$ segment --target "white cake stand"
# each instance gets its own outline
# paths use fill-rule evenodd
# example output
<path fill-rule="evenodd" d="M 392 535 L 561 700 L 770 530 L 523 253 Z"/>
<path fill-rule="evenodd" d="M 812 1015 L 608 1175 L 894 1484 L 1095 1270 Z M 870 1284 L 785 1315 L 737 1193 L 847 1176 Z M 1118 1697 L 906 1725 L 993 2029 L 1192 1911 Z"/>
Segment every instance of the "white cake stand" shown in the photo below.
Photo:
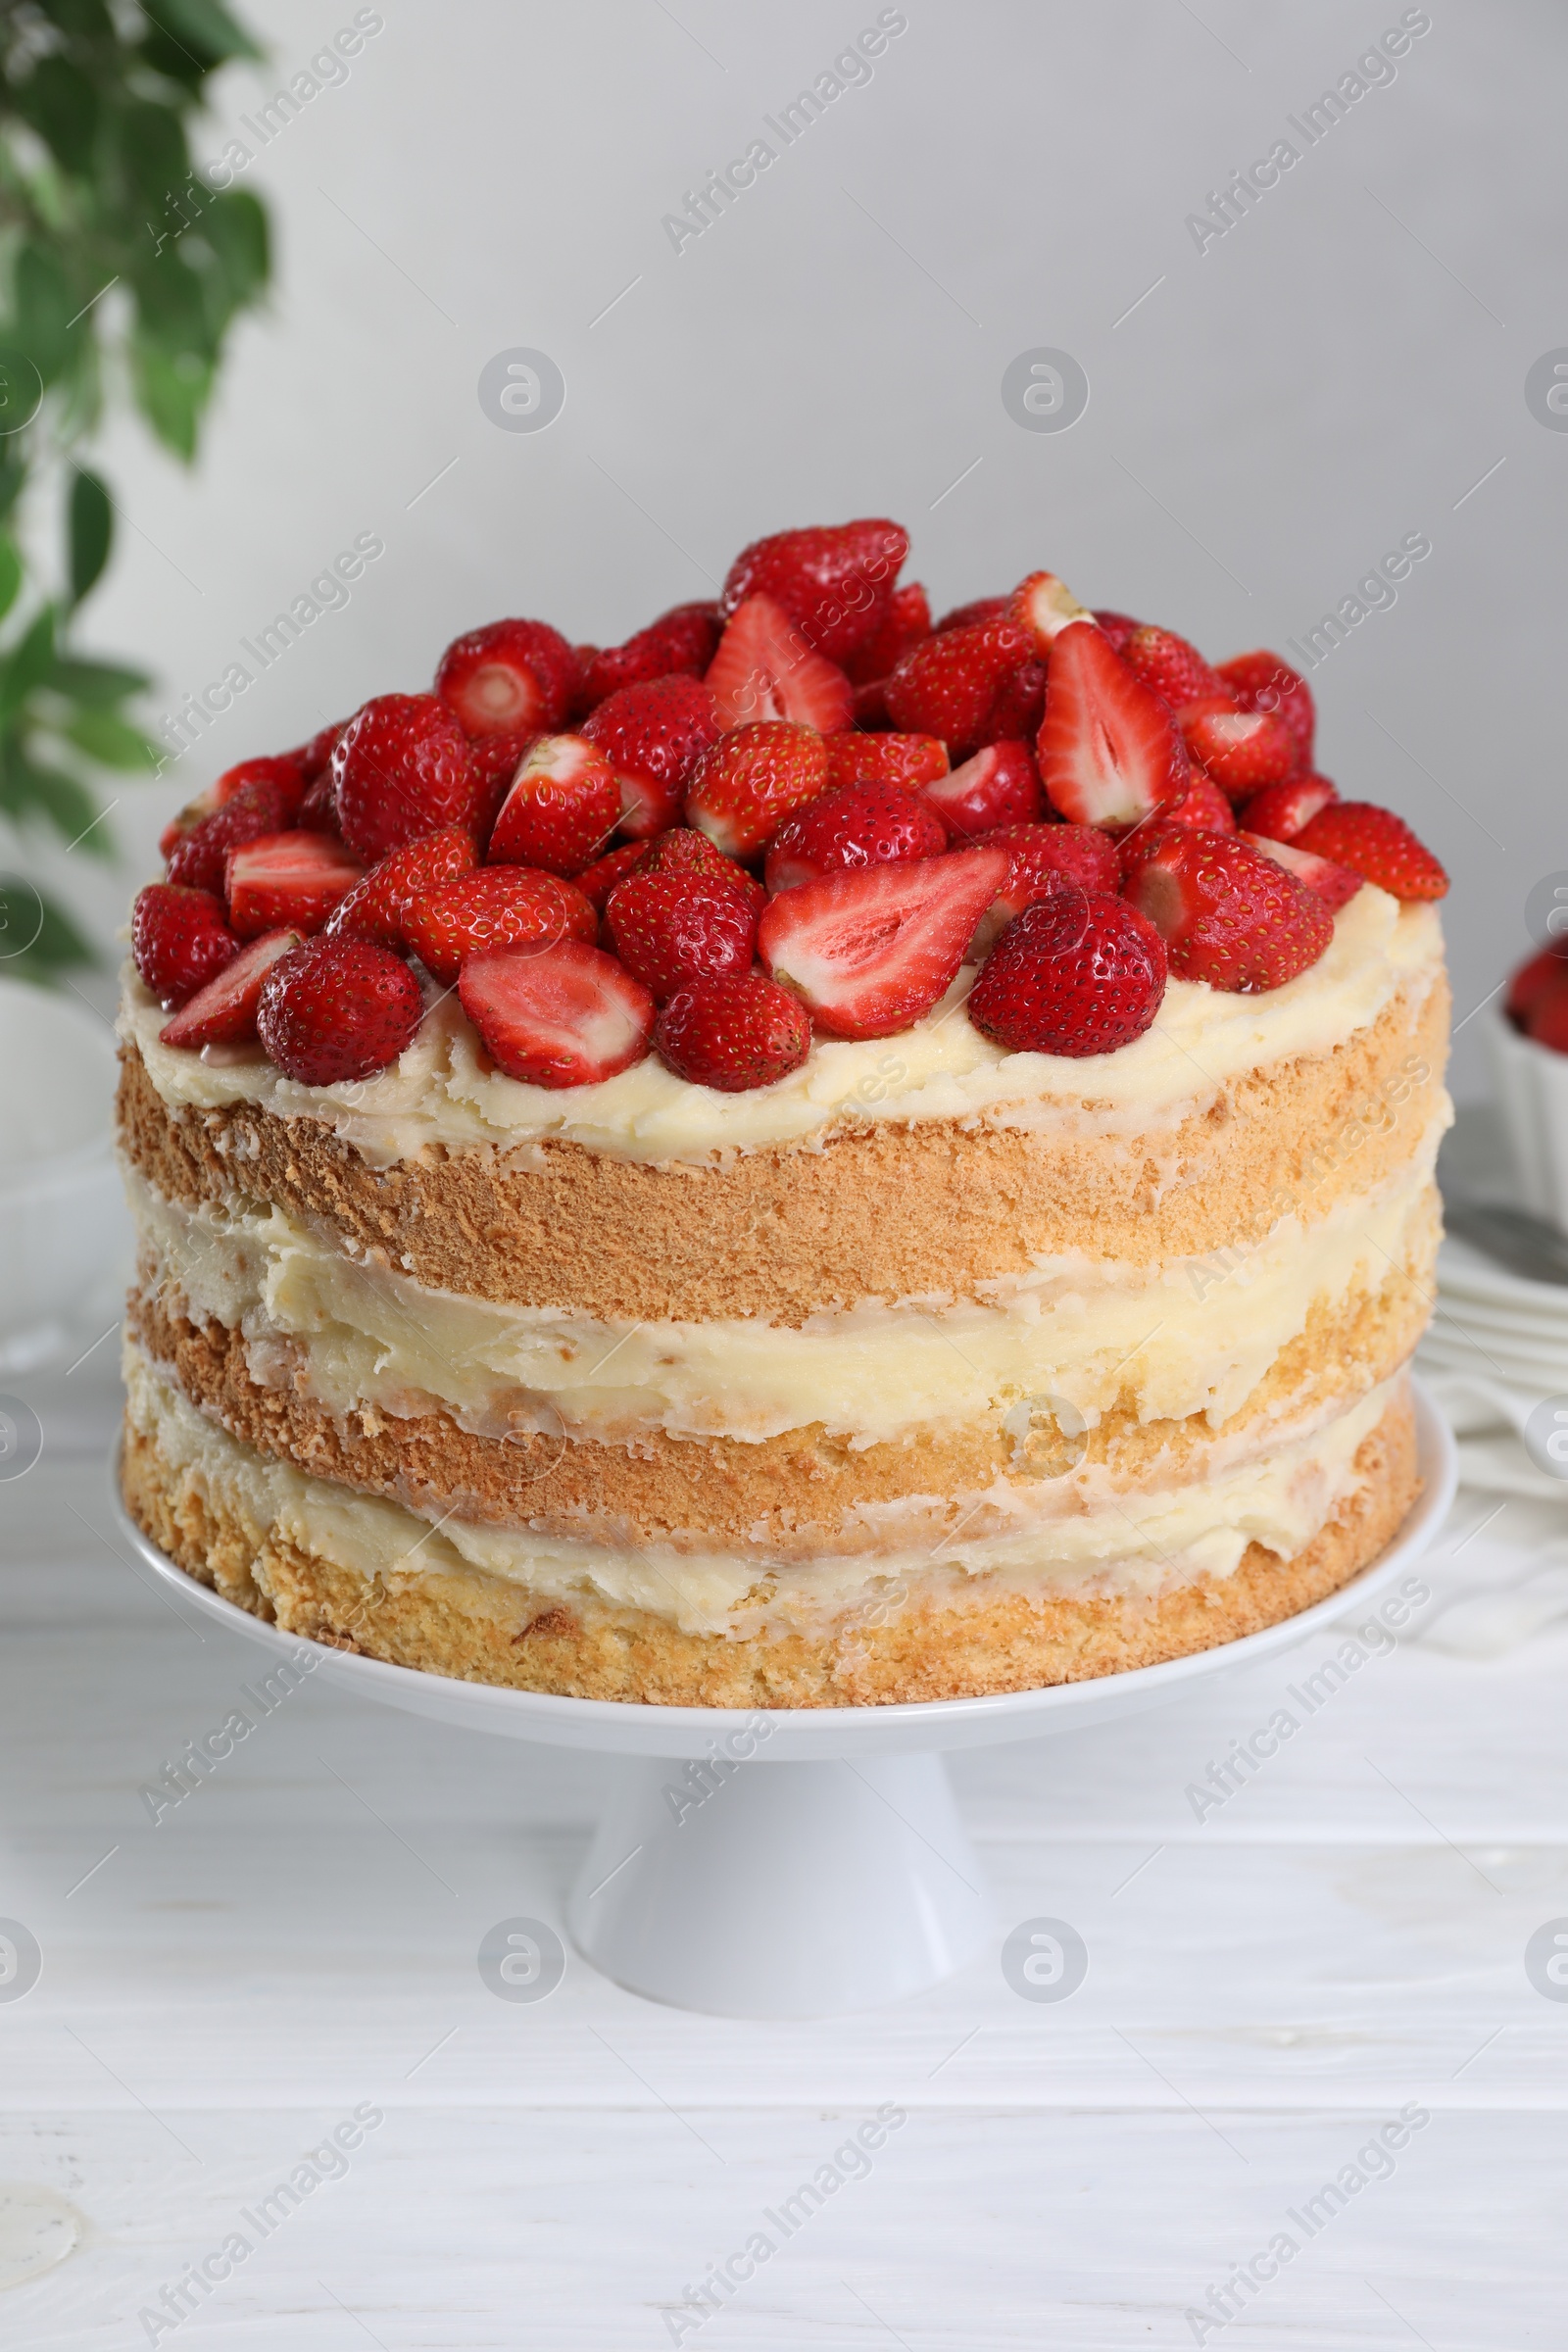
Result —
<path fill-rule="evenodd" d="M 1069 1731 L 1175 1699 L 1195 1681 L 1257 1662 L 1367 1604 L 1423 1551 L 1448 1512 L 1456 1483 L 1456 1448 L 1446 1422 L 1414 1383 L 1423 1494 L 1392 1544 L 1348 1586 L 1289 1620 L 1214 1649 L 1116 1676 L 997 1696 L 858 1708 L 746 1712 L 574 1699 L 452 1680 L 321 1646 L 316 1671 L 347 1690 L 451 1725 L 627 1758 L 566 1906 L 577 1947 L 604 1973 L 647 1998 L 707 2013 L 760 2018 L 809 2017 L 873 2008 L 927 1988 L 974 1956 L 991 1928 L 983 1873 L 962 1826 L 939 1752 Z M 122 1529 L 136 1552 L 193 1606 L 284 1659 L 301 1643 L 187 1577 L 122 1512 Z"/>

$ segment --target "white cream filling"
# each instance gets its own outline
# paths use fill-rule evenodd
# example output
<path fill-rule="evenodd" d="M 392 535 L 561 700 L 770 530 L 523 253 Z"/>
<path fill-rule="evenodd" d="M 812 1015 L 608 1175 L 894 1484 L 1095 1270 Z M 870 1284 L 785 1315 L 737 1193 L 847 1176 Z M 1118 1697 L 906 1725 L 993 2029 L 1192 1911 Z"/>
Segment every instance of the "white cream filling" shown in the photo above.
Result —
<path fill-rule="evenodd" d="M 156 1090 L 168 1104 L 214 1108 L 252 1102 L 282 1117 L 310 1116 L 329 1124 L 374 1165 L 389 1165 L 433 1145 L 527 1148 L 548 1140 L 570 1141 L 604 1154 L 651 1162 L 710 1163 L 728 1153 L 788 1145 L 820 1145 L 835 1125 L 948 1120 L 1090 1134 L 1131 1134 L 1179 1120 L 1242 1073 L 1330 1049 L 1373 1022 L 1401 986 L 1430 984 L 1442 964 L 1442 934 L 1432 906 L 1403 906 L 1369 884 L 1337 916 L 1333 943 L 1315 965 L 1287 986 L 1261 996 L 1238 996 L 1173 979 L 1152 1030 L 1115 1054 L 1080 1059 L 1004 1052 L 978 1034 L 960 1007 L 975 974 L 966 969 L 933 1012 L 896 1037 L 859 1044 L 818 1040 L 802 1069 L 771 1087 L 729 1096 L 674 1078 L 654 1056 L 599 1085 L 555 1092 L 518 1083 L 490 1068 L 453 992 L 431 1006 L 416 1040 L 398 1062 L 368 1081 L 327 1088 L 300 1086 L 262 1058 L 210 1061 L 158 1044 L 165 1016 L 127 966 L 120 1033 L 135 1040 Z"/>
<path fill-rule="evenodd" d="M 765 1630 L 819 1632 L 860 1610 L 866 1617 L 986 1579 L 987 1595 L 1017 1591 L 1042 1597 L 1084 1592 L 1148 1596 L 1199 1577 L 1229 1577 L 1252 1541 L 1286 1560 L 1302 1550 L 1331 1519 L 1355 1485 L 1354 1454 L 1392 1402 L 1400 1376 L 1373 1391 L 1325 1427 L 1192 1485 L 1130 1495 L 1086 1515 L 1015 1536 L 970 1542 L 958 1531 L 935 1547 L 864 1557 L 823 1556 L 806 1565 L 786 1565 L 719 1550 L 705 1554 L 607 1548 L 445 1518 L 437 1526 L 394 1502 L 361 1495 L 270 1460 L 232 1438 L 187 1402 L 171 1378 L 127 1345 L 125 1370 L 130 1425 L 155 1442 L 175 1482 L 240 1520 L 260 1554 L 270 1535 L 393 1588 L 435 1576 L 482 1575 L 523 1588 L 538 1604 L 599 1602 L 643 1610 L 687 1632 L 748 1637 Z"/>

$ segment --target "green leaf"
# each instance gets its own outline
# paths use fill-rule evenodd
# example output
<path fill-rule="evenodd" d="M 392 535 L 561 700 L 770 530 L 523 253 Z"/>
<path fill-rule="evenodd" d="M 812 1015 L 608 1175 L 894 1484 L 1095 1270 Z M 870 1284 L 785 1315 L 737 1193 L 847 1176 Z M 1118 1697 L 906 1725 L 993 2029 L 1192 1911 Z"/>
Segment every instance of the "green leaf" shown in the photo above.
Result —
<path fill-rule="evenodd" d="M 63 907 L 50 900 L 20 875 L 0 874 L 0 973 L 7 977 L 45 981 L 62 968 L 92 965 L 98 960 L 94 951 Z"/>
<path fill-rule="evenodd" d="M 189 175 L 189 158 L 182 124 L 173 107 L 137 98 L 122 106 L 115 125 L 115 141 L 133 218 L 125 224 L 133 234 L 151 227 L 172 235 L 180 227 L 182 216 L 171 210 L 171 201 Z"/>
<path fill-rule="evenodd" d="M 199 57 L 206 70 L 227 59 L 242 57 L 260 59 L 264 53 L 219 0 L 158 0 L 145 11 L 166 37 L 175 39 Z"/>
<path fill-rule="evenodd" d="M 172 357 L 153 343 L 137 338 L 132 346 L 132 373 L 138 406 L 160 439 L 177 455 L 188 461 L 194 456 L 198 419 L 211 391 L 214 371 L 189 353 Z"/>
<path fill-rule="evenodd" d="M 99 94 L 87 74 L 59 53 L 42 57 L 26 79 L 14 86 L 13 97 L 17 110 L 46 143 L 63 169 L 74 175 L 86 176 L 91 169 L 99 120 Z"/>
<path fill-rule="evenodd" d="M 113 534 L 114 512 L 104 483 L 94 472 L 78 468 L 73 475 L 69 509 L 69 569 L 72 603 L 80 603 L 100 577 L 109 558 Z"/>
<path fill-rule="evenodd" d="M 106 709 L 147 689 L 153 681 L 146 673 L 125 666 L 67 657 L 56 660 L 47 681 L 49 687 L 82 708 Z"/>
<path fill-rule="evenodd" d="M 51 671 L 54 660 L 55 608 L 47 604 L 38 613 L 20 642 L 0 664 L 0 725 L 8 724 L 29 695 Z"/>
<path fill-rule="evenodd" d="M 151 770 L 156 764 L 159 753 L 142 732 L 109 710 L 83 710 L 63 727 L 63 735 L 101 765 L 123 770 Z"/>
<path fill-rule="evenodd" d="M 201 223 L 202 231 L 221 269 L 227 285 L 229 310 L 237 309 L 254 300 L 269 278 L 270 268 L 270 242 L 267 216 L 260 202 L 247 191 L 235 190 L 216 195 Z"/>
<path fill-rule="evenodd" d="M 9 611 L 20 588 L 24 574 L 22 560 L 14 540 L 8 534 L 0 533 L 0 618 Z"/>
<path fill-rule="evenodd" d="M 28 242 L 18 257 L 15 273 L 15 339 L 36 368 L 45 384 L 52 382 L 66 365 L 71 324 L 81 306 L 54 254 Z"/>
<path fill-rule="evenodd" d="M 99 812 L 97 800 L 81 780 L 59 769 L 36 762 L 13 741 L 8 745 L 0 771 L 0 808 L 17 822 L 37 819 L 50 824 L 68 844 L 80 840 L 92 855 L 106 855 L 111 845 L 104 828 L 93 823 Z"/>

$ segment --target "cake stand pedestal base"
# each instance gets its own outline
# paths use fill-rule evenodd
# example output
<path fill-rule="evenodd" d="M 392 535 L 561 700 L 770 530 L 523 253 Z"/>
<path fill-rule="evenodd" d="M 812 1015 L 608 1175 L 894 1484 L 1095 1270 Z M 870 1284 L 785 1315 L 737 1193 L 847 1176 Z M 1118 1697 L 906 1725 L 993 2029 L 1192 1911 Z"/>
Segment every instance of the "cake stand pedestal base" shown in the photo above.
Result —
<path fill-rule="evenodd" d="M 577 1946 L 602 1972 L 645 1998 L 709 2013 L 757 2018 L 805 2018 L 871 2009 L 924 1990 L 962 1965 L 984 1946 L 991 1920 L 983 1878 L 939 1755 L 916 1753 L 875 1758 L 791 1762 L 641 1759 L 624 1762 L 567 1907 Z"/>

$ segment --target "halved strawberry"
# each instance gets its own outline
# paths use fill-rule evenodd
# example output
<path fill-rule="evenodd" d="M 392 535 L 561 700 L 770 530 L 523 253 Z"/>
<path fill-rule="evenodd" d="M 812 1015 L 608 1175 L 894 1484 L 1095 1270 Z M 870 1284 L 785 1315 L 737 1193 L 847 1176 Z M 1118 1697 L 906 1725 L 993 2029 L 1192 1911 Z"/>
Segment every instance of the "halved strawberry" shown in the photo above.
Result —
<path fill-rule="evenodd" d="M 335 906 L 365 877 L 365 866 L 340 843 L 316 831 L 296 830 L 266 835 L 229 853 L 225 870 L 225 889 L 230 926 L 242 938 L 254 938 L 284 925 L 308 936 L 321 929 Z"/>
<path fill-rule="evenodd" d="M 503 947 L 537 954 L 565 940 L 593 943 L 599 926 L 594 909 L 569 881 L 544 871 L 513 865 L 482 866 L 417 895 L 407 904 L 403 926 L 410 947 L 437 981 L 450 987 L 470 955 Z"/>
<path fill-rule="evenodd" d="M 580 942 L 566 941 L 540 952 L 501 946 L 472 956 L 464 964 L 458 993 L 496 1066 L 508 1077 L 553 1090 L 599 1083 L 633 1065 L 647 1054 L 657 1010 L 650 993 L 615 959 Z"/>
<path fill-rule="evenodd" d="M 1568 956 L 1548 947 L 1517 967 L 1508 984 L 1503 1009 L 1515 1026 L 1528 1029 L 1530 1019 L 1538 1006 L 1546 997 L 1568 989 Z"/>
<path fill-rule="evenodd" d="M 1446 896 L 1449 885 L 1446 870 L 1405 822 L 1391 810 L 1368 803 L 1337 802 L 1323 808 L 1296 838 L 1295 846 L 1346 866 L 1401 901 L 1434 901 Z"/>
<path fill-rule="evenodd" d="M 257 1032 L 270 1057 L 286 1075 L 305 1085 L 325 1086 L 365 1079 L 394 1061 L 414 1040 L 422 1019 L 424 999 L 410 966 L 388 950 L 362 940 L 312 938 L 278 957 L 264 975 L 256 1015 Z"/>
<path fill-rule="evenodd" d="M 1135 676 L 1176 712 L 1200 700 L 1230 696 L 1222 678 L 1194 646 L 1174 633 L 1147 623 L 1132 630 L 1118 651 Z"/>
<path fill-rule="evenodd" d="M 619 883 L 606 906 L 606 928 L 622 964 L 662 1003 L 693 978 L 749 972 L 753 963 L 760 908 L 755 898 L 720 875 L 693 870 L 655 872 L 645 870 Z"/>
<path fill-rule="evenodd" d="M 263 983 L 274 963 L 302 941 L 299 931 L 282 927 L 252 940 L 235 957 L 180 1008 L 159 1034 L 162 1045 L 195 1051 L 210 1045 L 238 1043 L 256 1035 L 256 1019 Z"/>
<path fill-rule="evenodd" d="M 807 1061 L 811 1042 L 810 1019 L 800 1000 L 760 972 L 696 980 L 673 996 L 661 1012 L 654 1036 L 655 1049 L 676 1077 L 720 1091 L 746 1091 L 777 1082 Z"/>
<path fill-rule="evenodd" d="M 701 829 L 731 858 L 746 858 L 763 848 L 789 811 L 820 794 L 826 781 L 827 754 L 823 739 L 808 727 L 773 719 L 738 725 L 703 754 L 687 787 L 685 811 L 688 823 Z"/>
<path fill-rule="evenodd" d="M 884 701 L 892 723 L 901 730 L 933 734 L 949 744 L 950 753 L 973 751 L 981 743 L 1001 691 L 1011 673 L 1033 658 L 1034 644 L 1029 634 L 1007 617 L 938 633 L 910 650 L 884 683 Z"/>
<path fill-rule="evenodd" d="M 137 896 L 131 917 L 132 957 L 141 980 L 167 1011 L 183 1005 L 230 963 L 239 951 L 239 942 L 227 924 L 222 901 L 212 891 L 163 882 L 147 885 Z"/>
<path fill-rule="evenodd" d="M 892 782 L 853 782 L 828 789 L 788 815 L 776 831 L 767 852 L 763 874 L 769 893 L 791 889 L 828 873 L 900 860 L 933 858 L 945 852 L 949 835 L 939 816 L 920 797 Z"/>
<path fill-rule="evenodd" d="M 1012 600 L 1010 594 L 978 598 L 952 610 L 935 624 L 934 633 L 941 634 L 956 629 L 979 625 L 1009 614 Z"/>
<path fill-rule="evenodd" d="M 1043 796 L 1034 758 L 1027 744 L 1010 740 L 987 745 L 948 774 L 922 788 L 921 799 L 935 810 L 955 845 L 967 843 L 1000 827 L 1032 824 L 1044 814 Z"/>
<path fill-rule="evenodd" d="M 822 1030 L 840 1038 L 872 1038 L 894 1034 L 918 1019 L 942 996 L 958 971 L 980 918 L 1005 878 L 1009 858 L 1002 849 L 978 848 L 934 858 L 886 864 L 828 876 L 785 893 L 770 903 L 759 928 L 759 956 L 770 974 L 805 1000 Z"/>
<path fill-rule="evenodd" d="M 600 855 L 622 817 L 620 782 L 605 753 L 578 734 L 539 736 L 520 764 L 492 830 L 486 855 L 488 861 L 524 864 L 567 876 L 580 872 Z"/>
<path fill-rule="evenodd" d="M 1313 697 L 1305 678 L 1278 656 L 1262 649 L 1237 656 L 1216 666 L 1219 674 L 1242 710 L 1278 714 L 1290 730 L 1297 749 L 1297 766 L 1308 770 L 1312 767 L 1315 715 Z"/>
<path fill-rule="evenodd" d="M 1186 706 L 1178 721 L 1190 754 L 1233 801 L 1247 801 L 1265 787 L 1283 781 L 1297 770 L 1298 757 L 1296 742 L 1281 716 L 1266 711 L 1242 711 L 1213 697 Z"/>
<path fill-rule="evenodd" d="M 1032 572 L 1015 589 L 1009 602 L 1010 616 L 1030 635 L 1036 653 L 1048 659 L 1057 637 L 1069 623 L 1081 620 L 1093 623 L 1093 614 L 1076 599 L 1057 576 L 1047 570 Z"/>
<path fill-rule="evenodd" d="M 970 959 L 986 956 L 1004 930 L 1026 907 L 1070 882 L 1092 896 L 1114 892 L 1120 883 L 1121 865 L 1117 845 L 1101 829 L 1069 823 L 1048 824 L 1026 822 L 1002 827 L 986 836 L 981 846 L 1005 850 L 1009 863 L 1004 879 L 978 926 L 969 951 Z"/>
<path fill-rule="evenodd" d="M 574 885 L 602 916 L 612 890 L 632 872 L 641 870 L 651 845 L 641 840 L 633 840 L 618 846 L 573 878 Z"/>
<path fill-rule="evenodd" d="M 1327 777 L 1308 771 L 1264 788 L 1242 805 L 1238 821 L 1252 833 L 1280 841 L 1294 841 L 1317 813 L 1339 798 L 1337 788 Z"/>
<path fill-rule="evenodd" d="M 843 664 L 854 686 L 884 678 L 907 651 L 932 633 L 930 610 L 926 591 L 920 583 L 911 583 L 894 590 L 874 634 L 846 658 Z"/>
<path fill-rule="evenodd" d="M 1132 675 L 1096 623 L 1075 621 L 1061 630 L 1053 649 L 1037 751 L 1042 781 L 1051 804 L 1070 821 L 1119 827 L 1137 824 L 1186 786 L 1188 763 L 1176 726 L 1164 704 Z"/>
<path fill-rule="evenodd" d="M 1091 895 L 1070 882 L 1028 906 L 1004 931 L 985 964 L 966 1004 L 973 1026 L 1007 1051 L 1086 1057 L 1118 1051 L 1148 1030 L 1163 1000 L 1167 976 L 1167 953 L 1156 927 L 1124 901 L 1109 894 Z"/>
<path fill-rule="evenodd" d="M 508 618 L 488 624 L 457 638 L 443 653 L 434 683 L 434 693 L 453 710 L 465 731 L 474 737 L 527 730 L 546 731 L 559 727 L 566 716 L 579 675 L 572 648 L 559 631 L 543 621 Z"/>
<path fill-rule="evenodd" d="M 1364 886 L 1361 874 L 1289 843 L 1240 830 L 1237 839 L 1269 858 L 1322 901 L 1332 912 L 1348 903 Z"/>
<path fill-rule="evenodd" d="M 782 609 L 769 595 L 752 594 L 734 610 L 706 679 L 722 726 L 731 728 L 752 720 L 786 719 L 827 735 L 850 726 L 854 711 L 854 692 L 844 672 L 810 645 Z"/>
<path fill-rule="evenodd" d="M 388 694 L 371 699 L 351 719 L 331 754 L 331 771 L 342 837 L 368 866 L 415 838 L 454 822 L 476 830 L 483 797 L 462 727 L 445 702 L 432 695 Z"/>
<path fill-rule="evenodd" d="M 828 738 L 826 781 L 829 787 L 858 781 L 885 781 L 915 792 L 949 773 L 949 757 L 946 745 L 937 738 L 920 734 L 848 732 Z"/>
<path fill-rule="evenodd" d="M 649 838 L 678 821 L 685 787 L 701 756 L 723 730 L 707 684 L 685 676 L 671 676 L 617 690 L 596 709 L 580 728 L 583 738 L 605 753 L 620 781 L 622 805 L 621 828 L 637 839 Z"/>
<path fill-rule="evenodd" d="M 400 952 L 408 948 L 403 919 L 412 898 L 472 870 L 478 861 L 473 840 L 464 828 L 451 826 L 421 837 L 385 857 L 339 900 L 323 928 L 328 935 L 359 937 Z"/>
<path fill-rule="evenodd" d="M 838 664 L 872 638 L 880 626 L 908 547 L 908 535 L 901 526 L 884 518 L 865 518 L 835 526 L 817 526 L 788 530 L 750 544 L 734 562 L 725 579 L 720 608 L 729 619 L 757 593 L 764 594 L 794 623 L 807 646 Z M 738 716 L 801 715 L 794 711 L 772 712 L 741 711 Z"/>
<path fill-rule="evenodd" d="M 717 603 L 693 602 L 674 607 L 621 644 L 602 650 L 573 649 L 591 656 L 581 662 L 573 708 L 583 714 L 623 687 L 673 674 L 704 675 L 711 662 L 721 636 L 722 623 Z"/>
<path fill-rule="evenodd" d="M 290 827 L 302 800 L 295 777 L 292 791 L 271 778 L 256 778 L 237 789 L 220 808 L 217 808 L 176 841 L 169 858 L 168 879 L 177 885 L 221 893 L 228 852 L 248 841 Z"/>
<path fill-rule="evenodd" d="M 1115 652 L 1121 654 L 1134 632 L 1144 625 L 1132 616 L 1110 609 L 1097 609 L 1092 616 L 1103 631 Z"/>
<path fill-rule="evenodd" d="M 1333 938 L 1333 918 L 1327 906 L 1269 858 L 1231 835 L 1156 827 L 1142 836 L 1129 861 L 1122 892 L 1164 937 L 1172 974 L 1230 993 L 1262 993 L 1284 985 L 1316 962 Z"/>

